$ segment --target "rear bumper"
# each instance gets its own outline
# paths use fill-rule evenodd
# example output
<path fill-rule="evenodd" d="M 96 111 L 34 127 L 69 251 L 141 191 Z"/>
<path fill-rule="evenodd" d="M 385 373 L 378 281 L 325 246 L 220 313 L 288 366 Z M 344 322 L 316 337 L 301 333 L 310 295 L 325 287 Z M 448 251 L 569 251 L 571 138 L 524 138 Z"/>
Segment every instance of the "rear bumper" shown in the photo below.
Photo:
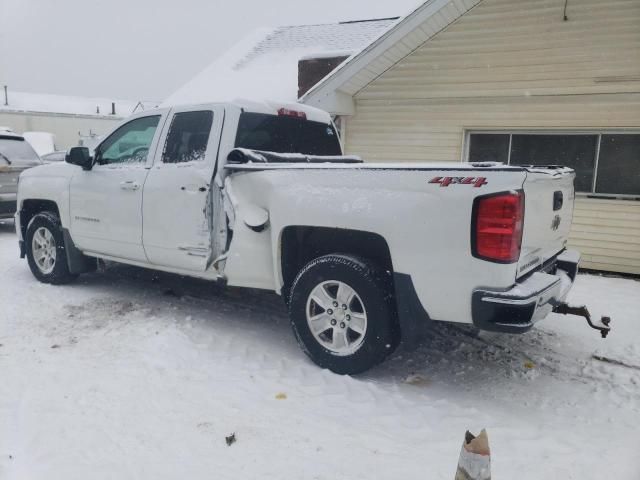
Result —
<path fill-rule="evenodd" d="M 474 325 L 483 330 L 511 333 L 523 333 L 532 328 L 535 322 L 546 317 L 558 303 L 563 302 L 570 290 L 577 274 L 580 255 L 577 251 L 567 250 L 558 256 L 554 273 L 536 272 L 506 291 L 498 291 L 483 288 L 474 290 L 472 297 L 472 316 Z"/>

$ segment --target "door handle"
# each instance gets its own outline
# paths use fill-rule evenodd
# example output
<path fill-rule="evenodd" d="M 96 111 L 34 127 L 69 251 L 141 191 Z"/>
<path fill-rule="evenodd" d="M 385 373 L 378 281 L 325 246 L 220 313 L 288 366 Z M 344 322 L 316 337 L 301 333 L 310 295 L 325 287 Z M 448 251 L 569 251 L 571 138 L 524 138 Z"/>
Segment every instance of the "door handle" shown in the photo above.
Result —
<path fill-rule="evenodd" d="M 139 189 L 140 188 L 140 184 L 138 182 L 134 181 L 124 181 L 120 183 L 120 185 L 121 189 L 126 190 L 130 190 L 134 191 Z"/>
<path fill-rule="evenodd" d="M 198 187 L 197 185 L 191 184 L 190 185 L 182 186 L 179 188 L 183 191 L 196 192 L 196 191 L 201 192 L 205 192 L 207 191 L 207 187 L 203 186 Z"/>

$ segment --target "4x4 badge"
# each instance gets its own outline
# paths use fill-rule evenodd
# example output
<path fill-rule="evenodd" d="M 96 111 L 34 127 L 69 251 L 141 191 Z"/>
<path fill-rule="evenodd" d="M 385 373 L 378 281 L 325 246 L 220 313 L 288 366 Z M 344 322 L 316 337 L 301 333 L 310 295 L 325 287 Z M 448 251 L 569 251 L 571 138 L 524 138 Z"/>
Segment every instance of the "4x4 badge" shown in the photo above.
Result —
<path fill-rule="evenodd" d="M 551 225 L 551 229 L 554 231 L 558 230 L 559 227 L 561 222 L 561 218 L 559 215 L 555 215 L 555 216 L 552 221 Z"/>
<path fill-rule="evenodd" d="M 477 188 L 481 187 L 484 185 L 488 184 L 486 177 L 435 177 L 428 182 L 431 184 L 440 184 L 440 187 L 447 187 L 452 184 L 468 185 L 472 185 Z"/>

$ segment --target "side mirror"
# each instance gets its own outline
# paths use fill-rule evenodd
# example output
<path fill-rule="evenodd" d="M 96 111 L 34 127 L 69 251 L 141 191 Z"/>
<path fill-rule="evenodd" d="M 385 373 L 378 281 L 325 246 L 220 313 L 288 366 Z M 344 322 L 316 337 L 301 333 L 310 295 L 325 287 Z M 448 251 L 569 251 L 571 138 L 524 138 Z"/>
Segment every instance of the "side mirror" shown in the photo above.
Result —
<path fill-rule="evenodd" d="M 72 147 L 67 153 L 65 157 L 65 161 L 70 164 L 76 165 L 82 167 L 83 170 L 91 170 L 93 163 L 93 158 L 91 157 L 89 149 L 86 147 L 79 146 L 77 147 Z"/>

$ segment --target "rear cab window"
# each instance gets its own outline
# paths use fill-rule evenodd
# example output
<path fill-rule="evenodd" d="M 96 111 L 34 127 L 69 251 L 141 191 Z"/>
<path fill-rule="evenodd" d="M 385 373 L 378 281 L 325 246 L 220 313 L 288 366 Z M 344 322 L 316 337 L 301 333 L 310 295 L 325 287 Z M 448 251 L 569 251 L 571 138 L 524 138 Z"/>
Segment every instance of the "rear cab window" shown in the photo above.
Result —
<path fill-rule="evenodd" d="M 327 155 L 331 156 L 342 155 L 342 151 L 337 133 L 331 124 L 317 122 L 295 117 L 248 112 L 243 112 L 240 117 L 236 138 L 235 147 L 274 152 L 279 153 L 299 153 L 309 155 Z"/>

